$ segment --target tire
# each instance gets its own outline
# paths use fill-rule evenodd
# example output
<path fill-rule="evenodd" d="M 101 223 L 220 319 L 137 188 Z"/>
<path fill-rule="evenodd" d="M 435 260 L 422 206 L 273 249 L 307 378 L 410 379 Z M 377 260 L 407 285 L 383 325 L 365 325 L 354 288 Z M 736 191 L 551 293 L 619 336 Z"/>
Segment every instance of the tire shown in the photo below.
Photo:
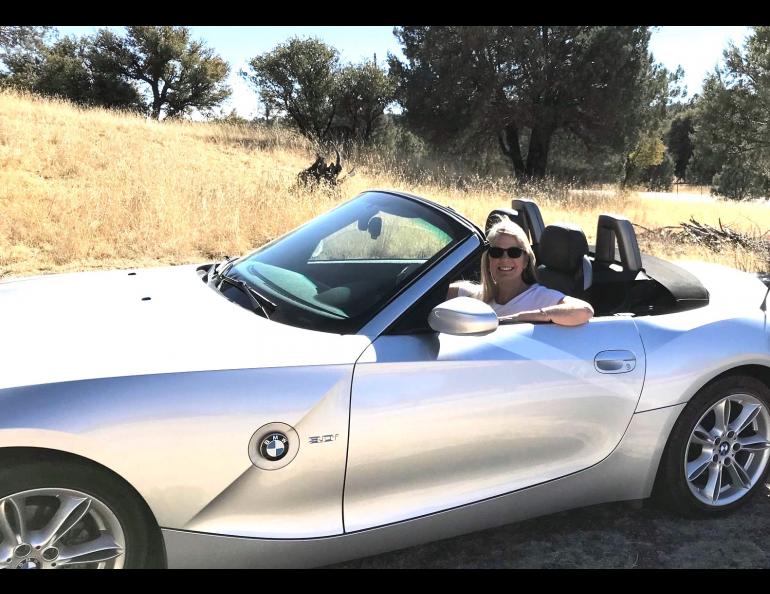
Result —
<path fill-rule="evenodd" d="M 67 462 L 40 461 L 21 464 L 0 469 L 0 568 L 139 568 L 148 566 L 150 531 L 140 503 L 123 485 L 100 469 L 86 464 Z"/>
<path fill-rule="evenodd" d="M 756 378 L 745 376 L 728 376 L 706 386 L 692 398 L 675 424 L 662 459 L 657 491 L 667 503 L 683 514 L 690 516 L 713 516 L 731 512 L 749 501 L 763 483 L 770 466 L 770 389 Z M 728 416 L 727 423 L 720 423 L 718 416 Z"/>

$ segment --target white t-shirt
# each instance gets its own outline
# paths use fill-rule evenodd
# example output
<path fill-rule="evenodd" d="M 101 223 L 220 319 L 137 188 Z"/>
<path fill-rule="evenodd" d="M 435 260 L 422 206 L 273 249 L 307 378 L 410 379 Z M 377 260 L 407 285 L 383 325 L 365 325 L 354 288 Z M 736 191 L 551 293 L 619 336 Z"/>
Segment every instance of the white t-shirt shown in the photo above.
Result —
<path fill-rule="evenodd" d="M 494 299 L 488 303 L 499 317 L 511 315 L 524 311 L 530 311 L 558 304 L 566 295 L 559 291 L 547 288 L 536 283 L 523 292 L 504 304 L 497 304 Z M 468 281 L 462 281 L 457 284 L 459 290 L 457 296 L 466 296 L 481 299 L 482 286 Z"/>

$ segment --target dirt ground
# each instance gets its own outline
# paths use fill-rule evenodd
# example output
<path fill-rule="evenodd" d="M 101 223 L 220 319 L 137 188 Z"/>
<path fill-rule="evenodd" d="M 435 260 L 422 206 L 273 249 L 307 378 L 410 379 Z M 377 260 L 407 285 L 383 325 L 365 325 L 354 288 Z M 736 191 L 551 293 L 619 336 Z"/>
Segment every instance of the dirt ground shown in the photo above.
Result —
<path fill-rule="evenodd" d="M 660 508 L 656 503 L 646 500 L 642 506 L 626 503 L 611 503 L 556 514 L 442 541 L 331 566 L 337 568 L 770 568 L 770 485 L 766 484 L 747 505 L 726 517 L 715 519 L 686 519 Z"/>

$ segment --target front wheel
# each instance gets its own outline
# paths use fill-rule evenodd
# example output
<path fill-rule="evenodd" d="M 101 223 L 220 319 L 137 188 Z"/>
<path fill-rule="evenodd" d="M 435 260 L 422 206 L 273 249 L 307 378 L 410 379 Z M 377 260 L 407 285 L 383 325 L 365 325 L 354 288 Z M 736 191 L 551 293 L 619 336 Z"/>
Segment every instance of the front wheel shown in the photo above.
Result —
<path fill-rule="evenodd" d="M 699 392 L 686 407 L 673 429 L 662 462 L 662 490 L 674 506 L 686 514 L 714 515 L 733 510 L 746 502 L 762 484 L 770 466 L 770 390 L 761 382 L 752 377 L 732 376 L 715 381 Z"/>
<path fill-rule="evenodd" d="M 145 520 L 138 504 L 115 480 L 96 469 L 80 464 L 36 462 L 0 470 L 0 568 L 41 569 L 143 567 L 147 561 L 148 533 Z"/>

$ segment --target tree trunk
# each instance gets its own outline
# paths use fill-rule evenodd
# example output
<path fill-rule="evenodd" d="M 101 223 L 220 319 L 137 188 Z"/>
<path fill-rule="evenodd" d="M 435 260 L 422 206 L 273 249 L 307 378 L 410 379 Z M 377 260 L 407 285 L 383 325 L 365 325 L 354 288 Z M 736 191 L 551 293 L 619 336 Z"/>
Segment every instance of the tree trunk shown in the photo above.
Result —
<path fill-rule="evenodd" d="M 635 167 L 630 157 L 627 154 L 624 167 L 624 175 L 620 185 L 621 189 L 625 189 L 630 181 L 631 176 L 634 171 Z"/>
<path fill-rule="evenodd" d="M 500 132 L 498 139 L 502 153 L 511 160 L 516 177 L 521 181 L 525 178 L 525 168 L 521 153 L 519 141 L 519 132 L 515 123 L 510 123 Z"/>
<path fill-rule="evenodd" d="M 533 128 L 531 133 L 526 168 L 526 177 L 530 179 L 541 179 L 545 177 L 551 140 L 554 132 L 550 126 L 538 122 Z"/>
<path fill-rule="evenodd" d="M 160 114 L 162 105 L 162 101 L 161 96 L 159 89 L 159 82 L 155 81 L 151 85 L 153 96 L 152 113 L 152 117 L 157 120 L 160 120 Z"/>

